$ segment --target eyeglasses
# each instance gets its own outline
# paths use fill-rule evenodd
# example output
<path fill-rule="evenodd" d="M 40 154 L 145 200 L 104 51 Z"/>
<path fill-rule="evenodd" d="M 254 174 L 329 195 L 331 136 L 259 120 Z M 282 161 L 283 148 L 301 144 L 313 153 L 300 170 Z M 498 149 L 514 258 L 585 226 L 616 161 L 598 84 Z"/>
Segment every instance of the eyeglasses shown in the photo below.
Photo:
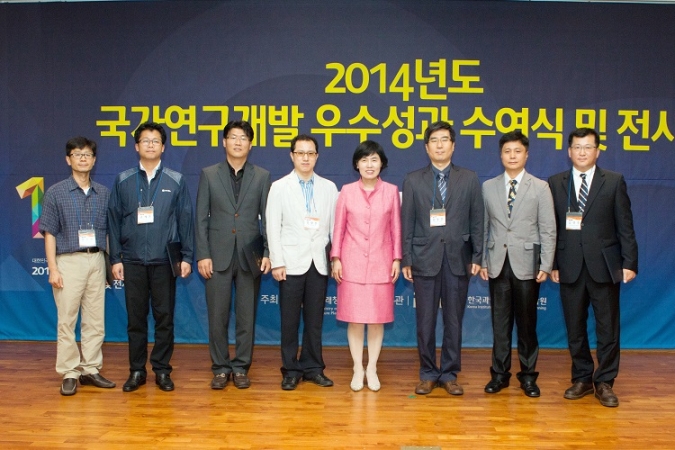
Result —
<path fill-rule="evenodd" d="M 233 142 L 239 141 L 243 143 L 247 143 L 249 140 L 250 139 L 246 136 L 228 136 L 227 139 Z"/>
<path fill-rule="evenodd" d="M 586 145 L 587 146 L 583 146 L 575 145 L 577 146 L 573 146 L 570 148 L 576 152 L 580 152 L 582 150 L 589 152 L 597 148 L 596 146 Z"/>
<path fill-rule="evenodd" d="M 139 141 L 140 144 L 146 146 L 150 146 L 151 144 L 154 146 L 158 146 L 162 144 L 162 141 L 158 139 L 152 139 L 154 140 L 147 139 L 143 139 Z"/>
<path fill-rule="evenodd" d="M 304 152 L 295 151 L 291 152 L 293 153 L 300 158 L 304 158 L 307 157 L 310 159 L 314 158 L 319 154 L 316 152 Z"/>
<path fill-rule="evenodd" d="M 435 145 L 439 142 L 443 144 L 446 144 L 450 142 L 451 140 L 449 137 L 445 136 L 446 137 L 436 138 L 437 137 L 431 138 L 428 140 L 429 144 Z"/>
<path fill-rule="evenodd" d="M 85 159 L 89 159 L 93 157 L 94 156 L 93 153 L 71 153 L 70 156 L 76 159 L 80 159 L 84 158 Z"/>

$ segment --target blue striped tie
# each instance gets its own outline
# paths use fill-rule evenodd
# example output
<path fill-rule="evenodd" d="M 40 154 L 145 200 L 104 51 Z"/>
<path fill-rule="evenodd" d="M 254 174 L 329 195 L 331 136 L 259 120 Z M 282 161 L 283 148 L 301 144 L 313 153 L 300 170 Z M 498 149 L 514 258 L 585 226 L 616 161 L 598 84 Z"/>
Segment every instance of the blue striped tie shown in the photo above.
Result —
<path fill-rule="evenodd" d="M 443 203 L 445 203 L 447 190 L 447 185 L 446 181 L 445 176 L 443 173 L 439 173 L 438 178 L 439 176 L 438 183 L 438 187 Z"/>
<path fill-rule="evenodd" d="M 588 185 L 586 181 L 586 174 L 580 174 L 582 181 L 579 194 L 578 201 L 579 213 L 583 213 L 587 201 L 588 195 Z"/>

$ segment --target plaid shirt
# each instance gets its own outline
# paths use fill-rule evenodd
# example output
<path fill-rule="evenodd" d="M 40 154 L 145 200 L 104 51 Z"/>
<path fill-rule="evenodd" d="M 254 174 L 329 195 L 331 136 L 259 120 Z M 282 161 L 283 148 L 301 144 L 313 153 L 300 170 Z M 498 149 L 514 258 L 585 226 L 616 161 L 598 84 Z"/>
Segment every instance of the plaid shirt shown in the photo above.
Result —
<path fill-rule="evenodd" d="M 44 198 L 39 228 L 42 233 L 48 232 L 56 237 L 56 254 L 72 253 L 81 249 L 79 243 L 78 230 L 94 228 L 97 247 L 106 251 L 107 219 L 107 209 L 110 193 L 109 189 L 102 185 L 91 181 L 91 186 L 87 194 L 80 188 L 72 176 L 67 179 L 57 183 L 49 188 L 46 192 Z"/>

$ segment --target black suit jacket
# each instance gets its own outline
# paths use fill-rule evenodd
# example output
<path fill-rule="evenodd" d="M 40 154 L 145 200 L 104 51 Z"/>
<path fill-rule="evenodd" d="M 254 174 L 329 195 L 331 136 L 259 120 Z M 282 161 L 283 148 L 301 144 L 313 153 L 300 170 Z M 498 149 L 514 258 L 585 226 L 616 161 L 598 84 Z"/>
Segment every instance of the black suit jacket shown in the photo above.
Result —
<path fill-rule="evenodd" d="M 438 190 L 434 188 L 436 181 L 431 165 L 407 174 L 404 181 L 401 212 L 403 249 L 402 267 L 412 266 L 413 276 L 434 276 L 439 273 L 442 264 L 444 251 L 447 255 L 452 273 L 457 276 L 470 276 L 469 265 L 473 263 L 480 265 L 482 261 L 484 208 L 480 183 L 475 172 L 453 165 L 450 171 L 445 207 L 446 211 L 446 227 L 430 227 L 430 212 L 433 202 L 438 209 L 442 204 Z M 436 200 L 432 201 L 435 190 Z"/>
<path fill-rule="evenodd" d="M 582 219 L 581 230 L 566 230 L 566 215 L 569 203 L 572 212 L 578 211 L 574 181 L 570 182 L 571 170 L 551 176 L 549 182 L 554 201 L 558 237 L 554 268 L 559 270 L 560 282 L 565 283 L 573 283 L 578 279 L 584 261 L 593 280 L 600 283 L 612 283 L 612 278 L 603 254 L 603 250 L 619 245 L 623 269 L 638 271 L 638 250 L 633 225 L 631 205 L 623 175 L 596 167 Z M 572 195 L 568 203 L 568 192 Z"/>
<path fill-rule="evenodd" d="M 265 212 L 267 199 L 271 183 L 270 172 L 246 161 L 238 201 L 235 202 L 228 163 L 224 161 L 218 164 L 204 168 L 200 176 L 196 210 L 196 261 L 208 258 L 212 259 L 214 271 L 224 271 L 231 265 L 233 253 L 237 250 L 238 260 L 244 269 L 248 268 L 247 260 L 243 252 L 244 247 L 257 239 L 262 234 L 264 241 L 264 256 L 268 257 L 265 228 Z"/>

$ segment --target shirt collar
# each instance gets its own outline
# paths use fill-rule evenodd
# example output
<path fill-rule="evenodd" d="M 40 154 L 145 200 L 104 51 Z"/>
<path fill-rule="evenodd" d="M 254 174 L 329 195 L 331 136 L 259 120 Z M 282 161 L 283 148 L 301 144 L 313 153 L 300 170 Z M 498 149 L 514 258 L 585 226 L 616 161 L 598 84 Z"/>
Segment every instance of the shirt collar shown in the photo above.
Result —
<path fill-rule="evenodd" d="M 440 173 L 444 173 L 442 174 L 447 178 L 449 178 L 449 174 L 453 164 L 449 164 L 445 169 L 441 170 L 437 168 L 432 164 L 431 163 L 431 167 L 435 177 L 436 179 Z"/>
<path fill-rule="evenodd" d="M 594 165 L 594 166 L 585 172 L 581 172 L 575 168 L 574 167 L 572 168 L 573 174 L 575 178 L 579 178 L 582 173 L 585 173 L 587 176 L 587 182 L 591 179 L 593 178 L 594 173 L 596 169 L 596 165 Z"/>
<path fill-rule="evenodd" d="M 161 160 L 160 162 L 155 168 L 152 172 L 148 172 L 139 161 L 139 166 L 141 171 L 145 172 L 148 180 L 149 181 L 153 179 L 161 168 Z"/>
<path fill-rule="evenodd" d="M 510 187 L 511 180 L 516 180 L 517 182 L 517 186 L 521 184 L 523 178 L 525 173 L 525 169 L 523 169 L 514 179 L 510 178 L 508 174 L 505 171 L 504 174 L 505 184 Z"/>

